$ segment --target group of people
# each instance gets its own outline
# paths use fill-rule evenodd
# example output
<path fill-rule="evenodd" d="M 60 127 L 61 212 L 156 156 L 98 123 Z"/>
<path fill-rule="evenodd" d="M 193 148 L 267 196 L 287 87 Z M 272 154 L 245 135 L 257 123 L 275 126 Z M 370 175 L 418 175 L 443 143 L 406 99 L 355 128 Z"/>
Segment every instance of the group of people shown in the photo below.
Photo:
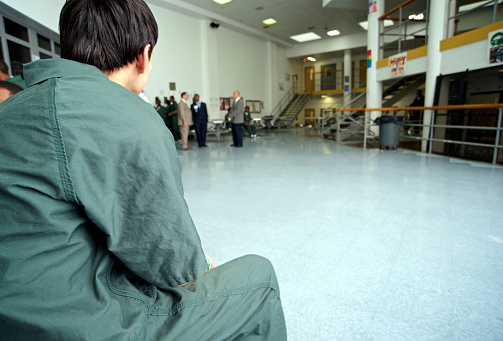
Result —
<path fill-rule="evenodd" d="M 26 88 L 26 84 L 24 80 L 20 75 L 12 76 L 10 74 L 8 65 L 6 64 L 4 60 L 0 60 L 0 103 L 1 103 L 10 97 Z"/>
<path fill-rule="evenodd" d="M 192 150 L 192 147 L 188 146 L 188 140 L 189 130 L 191 126 L 194 126 L 197 140 L 199 148 L 207 147 L 206 143 L 208 115 L 206 103 L 202 102 L 199 95 L 195 94 L 193 98 L 193 103 L 189 106 L 188 100 L 189 96 L 187 92 L 182 92 L 180 103 L 176 103 L 174 96 L 170 96 L 169 102 L 166 106 L 162 106 L 159 98 L 157 96 L 155 108 L 174 137 L 175 141 L 181 141 L 183 150 Z"/>
<path fill-rule="evenodd" d="M 183 150 L 192 150 L 192 147 L 188 146 L 188 138 L 190 126 L 194 127 L 196 138 L 199 148 L 207 147 L 206 142 L 208 118 L 208 113 L 206 104 L 200 100 L 199 94 L 194 95 L 191 106 L 187 101 L 189 97 L 188 92 L 182 92 L 180 103 L 176 103 L 174 96 L 170 96 L 169 103 L 165 106 L 161 105 L 161 100 L 157 96 L 156 101 L 155 108 L 173 135 L 175 141 L 181 141 Z M 252 119 L 248 106 L 244 107 L 239 91 L 234 91 L 233 95 L 234 101 L 228 112 L 225 116 L 226 127 L 232 129 L 233 142 L 232 147 L 243 147 L 243 127 L 251 138 L 257 138 L 257 129 Z"/>

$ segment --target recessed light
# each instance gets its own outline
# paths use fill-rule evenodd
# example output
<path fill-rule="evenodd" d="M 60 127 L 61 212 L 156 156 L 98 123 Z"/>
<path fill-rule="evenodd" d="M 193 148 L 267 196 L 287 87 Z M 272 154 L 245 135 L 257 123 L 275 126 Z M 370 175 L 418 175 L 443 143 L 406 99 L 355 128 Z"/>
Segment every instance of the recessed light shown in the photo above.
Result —
<path fill-rule="evenodd" d="M 270 19 L 263 20 L 263 23 L 267 25 L 271 25 L 276 23 L 278 22 L 274 19 L 272 18 L 268 18 Z"/>
<path fill-rule="evenodd" d="M 304 42 L 320 39 L 322 37 L 312 32 L 308 32 L 310 33 L 306 33 L 292 36 L 290 38 L 298 42 Z"/>
<path fill-rule="evenodd" d="M 316 59 L 313 57 L 307 57 L 307 61 L 308 60 L 312 62 L 316 62 Z"/>
<path fill-rule="evenodd" d="M 219 4 L 225 4 L 232 1 L 233 0 L 212 0 L 215 2 Z"/>
<path fill-rule="evenodd" d="M 332 36 L 339 35 L 340 33 L 340 31 L 338 30 L 332 30 L 328 32 L 327 31 L 327 35 Z"/>

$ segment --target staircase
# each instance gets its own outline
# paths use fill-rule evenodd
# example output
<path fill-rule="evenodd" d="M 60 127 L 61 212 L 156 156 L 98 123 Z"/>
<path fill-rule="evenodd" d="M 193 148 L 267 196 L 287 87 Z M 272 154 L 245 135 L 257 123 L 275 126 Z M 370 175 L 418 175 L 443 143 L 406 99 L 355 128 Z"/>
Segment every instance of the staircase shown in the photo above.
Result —
<path fill-rule="evenodd" d="M 286 124 L 287 127 L 290 127 L 297 118 L 302 110 L 306 105 L 312 97 L 312 95 L 314 88 L 314 81 L 311 86 L 303 93 L 291 93 L 293 95 L 287 105 L 280 111 L 278 115 L 275 115 L 272 121 L 272 125 Z"/>
<path fill-rule="evenodd" d="M 324 138 L 336 140 L 340 142 L 353 138 L 362 139 L 364 131 L 364 112 L 360 111 L 353 112 L 340 112 L 336 115 L 326 118 L 323 124 L 328 126 L 328 128 L 324 130 L 322 134 Z M 366 105 L 366 93 L 362 93 L 356 97 L 349 103 L 341 108 L 364 108 Z"/>
<path fill-rule="evenodd" d="M 383 100 L 382 107 L 392 107 L 396 103 L 405 97 L 410 95 L 411 93 L 415 93 L 418 88 L 425 83 L 426 79 L 426 74 L 420 74 L 399 79 L 387 87 L 386 88 L 383 93 Z"/>

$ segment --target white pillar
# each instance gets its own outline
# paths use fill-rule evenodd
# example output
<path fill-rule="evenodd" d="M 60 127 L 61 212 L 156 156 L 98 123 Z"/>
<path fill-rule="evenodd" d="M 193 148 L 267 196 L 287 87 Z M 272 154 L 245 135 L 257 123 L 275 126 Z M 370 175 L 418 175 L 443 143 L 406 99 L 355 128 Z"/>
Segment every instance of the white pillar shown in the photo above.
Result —
<path fill-rule="evenodd" d="M 267 71 L 266 84 L 265 84 L 267 92 L 266 93 L 266 100 L 264 104 L 264 112 L 271 112 L 276 105 L 278 101 L 278 96 L 279 88 L 277 66 L 277 44 L 270 41 L 266 43 L 267 51 L 267 63 L 266 67 Z"/>
<path fill-rule="evenodd" d="M 368 15 L 367 47 L 368 50 L 371 55 L 371 62 L 367 70 L 367 93 L 366 102 L 367 108 L 382 108 L 382 82 L 377 81 L 377 71 L 376 64 L 378 60 L 382 58 L 382 55 L 380 49 L 380 29 L 382 26 L 378 18 L 384 14 L 385 0 L 379 0 L 376 5 L 377 11 Z M 372 111 L 369 118 L 374 119 L 380 115 L 380 112 L 376 111 Z M 378 136 L 378 127 L 375 126 L 370 129 Z"/>
<path fill-rule="evenodd" d="M 344 83 L 343 81 L 344 87 L 344 106 L 345 106 L 350 103 L 352 98 L 351 94 L 352 90 L 352 61 L 351 50 L 345 50 L 344 53 Z"/>
<path fill-rule="evenodd" d="M 219 102 L 219 80 L 218 55 L 218 30 L 210 28 L 211 20 L 202 20 L 201 22 L 202 50 L 202 71 L 202 90 L 200 94 L 201 98 L 207 105 L 209 120 L 217 119 L 221 119 L 224 117 L 220 117 Z"/>
<path fill-rule="evenodd" d="M 446 34 L 448 11 L 448 6 L 449 0 L 436 0 L 430 2 L 429 22 L 428 31 L 427 62 L 427 68 L 425 94 L 425 106 L 433 106 L 437 76 L 441 75 L 441 64 L 440 41 L 446 38 Z M 424 113 L 423 124 L 430 125 L 433 112 L 427 109 Z M 426 153 L 428 143 L 426 140 L 422 140 L 421 150 Z M 422 138 L 428 138 L 430 129 L 423 129 Z"/>

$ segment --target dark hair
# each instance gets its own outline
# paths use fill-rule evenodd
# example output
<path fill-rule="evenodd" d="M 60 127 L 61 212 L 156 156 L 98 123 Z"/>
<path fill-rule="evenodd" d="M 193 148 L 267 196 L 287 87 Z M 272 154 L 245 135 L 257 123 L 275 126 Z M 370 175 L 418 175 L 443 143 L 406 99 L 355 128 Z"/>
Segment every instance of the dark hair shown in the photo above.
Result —
<path fill-rule="evenodd" d="M 0 71 L 1 73 L 9 75 L 9 68 L 5 61 L 4 60 L 0 60 Z"/>
<path fill-rule="evenodd" d="M 0 81 L 0 88 L 2 88 L 6 89 L 11 93 L 9 94 L 13 95 L 23 90 L 24 89 L 20 86 L 14 83 L 7 81 Z"/>
<path fill-rule="evenodd" d="M 188 93 L 186 92 L 182 92 L 181 94 L 181 98 L 182 97 L 186 94 Z"/>
<path fill-rule="evenodd" d="M 67 0 L 61 12 L 59 24 L 60 32 L 61 58 L 68 59 L 95 66 L 105 73 L 117 70 L 135 61 L 147 44 L 151 44 L 149 58 L 158 38 L 158 27 L 152 12 L 143 0 Z"/>

